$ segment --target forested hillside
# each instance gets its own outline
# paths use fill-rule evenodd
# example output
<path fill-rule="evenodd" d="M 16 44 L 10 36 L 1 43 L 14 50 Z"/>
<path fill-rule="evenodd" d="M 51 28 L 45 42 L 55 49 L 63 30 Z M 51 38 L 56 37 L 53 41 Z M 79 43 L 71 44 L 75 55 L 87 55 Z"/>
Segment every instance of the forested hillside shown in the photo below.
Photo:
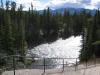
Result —
<path fill-rule="evenodd" d="M 65 39 L 73 35 L 75 36 L 82 35 L 83 38 L 82 43 L 83 43 L 81 52 L 80 57 L 81 61 L 82 60 L 90 59 L 93 55 L 100 56 L 99 50 L 100 48 L 100 11 L 98 10 L 97 10 L 95 15 L 94 16 L 90 14 L 92 12 L 86 12 L 85 9 L 77 13 L 75 11 L 73 15 L 69 13 L 70 12 L 66 9 L 65 9 L 63 14 L 56 12 L 56 14 L 53 14 L 50 10 L 49 8 L 43 11 L 43 13 L 39 13 L 38 11 L 34 10 L 33 9 L 33 5 L 29 5 L 32 7 L 27 11 L 23 11 L 23 5 L 20 5 L 17 9 L 17 6 L 15 2 L 13 2 L 7 1 L 5 6 L 2 1 L 3 0 L 1 0 L 0 13 L 0 54 L 7 55 L 15 55 L 13 54 L 21 55 L 25 55 L 28 48 L 32 48 L 40 44 L 48 42 L 49 43 L 54 41 L 58 39 L 58 38 L 62 38 Z"/>

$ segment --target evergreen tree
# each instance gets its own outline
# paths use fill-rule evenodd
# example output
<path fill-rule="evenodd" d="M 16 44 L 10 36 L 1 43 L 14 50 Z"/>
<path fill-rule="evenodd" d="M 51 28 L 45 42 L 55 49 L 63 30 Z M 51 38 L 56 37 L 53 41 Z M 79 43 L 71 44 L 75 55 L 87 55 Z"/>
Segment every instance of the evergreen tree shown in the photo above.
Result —
<path fill-rule="evenodd" d="M 11 19 L 9 13 L 10 12 L 6 12 L 4 16 L 4 33 L 5 31 L 4 36 L 4 47 L 3 47 L 5 51 L 6 49 L 5 53 L 6 51 L 9 55 L 13 55 L 14 53 L 14 46 L 13 48 L 14 42 L 13 43 L 14 40 L 12 32 L 14 31 L 12 31 L 13 27 L 12 29 Z"/>
<path fill-rule="evenodd" d="M 63 38 L 69 38 L 67 37 L 71 36 L 71 29 L 70 20 L 70 16 L 69 11 L 65 9 L 64 11 L 63 18 L 63 27 L 64 29 L 63 34 Z"/>
<path fill-rule="evenodd" d="M 19 34 L 18 37 L 18 44 L 17 42 L 18 46 L 19 54 L 23 56 L 25 56 L 27 48 L 27 45 L 25 37 L 25 26 L 24 21 L 23 17 L 24 19 L 22 11 L 23 7 L 21 4 L 18 12 L 19 12 L 19 19 L 20 17 L 19 21 L 18 34 Z"/>

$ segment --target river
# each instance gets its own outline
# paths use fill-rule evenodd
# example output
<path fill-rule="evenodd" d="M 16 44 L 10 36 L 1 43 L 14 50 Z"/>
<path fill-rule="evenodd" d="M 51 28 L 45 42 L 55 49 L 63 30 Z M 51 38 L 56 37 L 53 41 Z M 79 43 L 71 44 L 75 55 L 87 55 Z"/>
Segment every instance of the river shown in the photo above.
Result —
<path fill-rule="evenodd" d="M 56 41 L 49 44 L 49 43 L 38 45 L 40 46 L 34 47 L 34 48 L 30 50 L 32 55 L 37 56 L 35 57 L 45 58 L 78 58 L 80 53 L 79 52 L 81 48 L 82 42 L 81 44 L 82 38 L 81 36 L 75 36 L 77 37 L 72 36 L 66 39 L 65 40 L 61 38 Z M 46 61 L 46 62 L 50 64 L 54 63 L 52 64 L 57 63 L 55 64 L 60 63 L 63 61 L 61 60 L 52 60 L 50 59 Z M 73 60 L 69 60 L 65 59 L 67 60 L 64 62 L 71 63 L 75 63 L 76 60 L 71 59 Z M 39 59 L 38 62 L 34 63 L 36 64 L 39 63 L 37 64 L 43 63 L 43 60 L 40 61 Z"/>

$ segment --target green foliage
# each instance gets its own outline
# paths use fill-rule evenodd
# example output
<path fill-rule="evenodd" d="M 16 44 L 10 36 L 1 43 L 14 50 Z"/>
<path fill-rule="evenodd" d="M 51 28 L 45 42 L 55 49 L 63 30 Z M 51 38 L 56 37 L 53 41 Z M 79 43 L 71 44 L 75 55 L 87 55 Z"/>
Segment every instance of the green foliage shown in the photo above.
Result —
<path fill-rule="evenodd" d="M 100 41 L 97 41 L 92 44 L 94 45 L 100 45 Z"/>
<path fill-rule="evenodd" d="M 99 50 L 100 49 L 99 45 L 99 41 L 96 40 L 100 40 L 99 36 L 100 32 L 99 33 L 100 30 L 100 26 L 99 28 L 100 24 L 100 20 L 99 22 L 100 13 L 99 10 L 97 11 L 95 16 L 91 16 L 90 18 L 90 15 L 88 19 L 87 17 L 87 21 L 85 26 L 84 24 L 83 31 L 83 37 L 82 44 L 83 42 L 82 49 L 80 52 L 81 53 L 80 56 L 80 60 L 82 60 L 82 61 L 91 59 L 93 56 L 94 54 L 96 57 L 100 57 Z"/>
<path fill-rule="evenodd" d="M 1 18 L 0 23 L 0 38 L 1 36 L 0 41 L 0 52 L 5 53 L 7 55 L 16 55 L 14 54 L 23 55 L 24 57 L 26 50 L 27 46 L 25 38 L 25 24 L 22 23 L 24 23 L 23 19 L 25 18 L 23 17 L 21 18 L 20 16 L 20 19 L 16 19 L 16 18 L 17 11 L 15 11 L 16 7 L 16 3 L 14 2 L 11 3 L 11 10 L 9 10 L 10 2 L 7 1 L 6 4 L 6 11 L 2 8 L 0 12 L 0 20 Z M 22 16 L 22 13 L 17 15 L 19 17 L 18 15 Z M 19 12 L 23 11 L 21 10 L 19 11 L 17 12 Z M 17 20 L 19 20 L 18 24 L 17 21 Z"/>

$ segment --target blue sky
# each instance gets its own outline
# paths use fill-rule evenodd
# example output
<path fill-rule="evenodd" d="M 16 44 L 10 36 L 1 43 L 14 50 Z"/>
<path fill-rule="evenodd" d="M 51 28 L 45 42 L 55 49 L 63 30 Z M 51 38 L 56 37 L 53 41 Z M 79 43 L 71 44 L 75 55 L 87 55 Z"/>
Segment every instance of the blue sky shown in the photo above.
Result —
<path fill-rule="evenodd" d="M 96 9 L 100 8 L 100 0 L 12 0 L 10 1 L 14 1 L 18 4 L 16 5 L 23 4 L 24 8 L 24 10 L 26 10 L 31 6 L 31 2 L 33 4 L 34 8 L 34 9 L 41 10 L 46 8 L 49 7 L 52 9 L 63 8 L 69 7 L 80 8 L 92 9 Z M 7 0 L 2 0 L 5 1 Z"/>
<path fill-rule="evenodd" d="M 43 3 L 46 3 L 50 0 L 38 0 Z"/>

